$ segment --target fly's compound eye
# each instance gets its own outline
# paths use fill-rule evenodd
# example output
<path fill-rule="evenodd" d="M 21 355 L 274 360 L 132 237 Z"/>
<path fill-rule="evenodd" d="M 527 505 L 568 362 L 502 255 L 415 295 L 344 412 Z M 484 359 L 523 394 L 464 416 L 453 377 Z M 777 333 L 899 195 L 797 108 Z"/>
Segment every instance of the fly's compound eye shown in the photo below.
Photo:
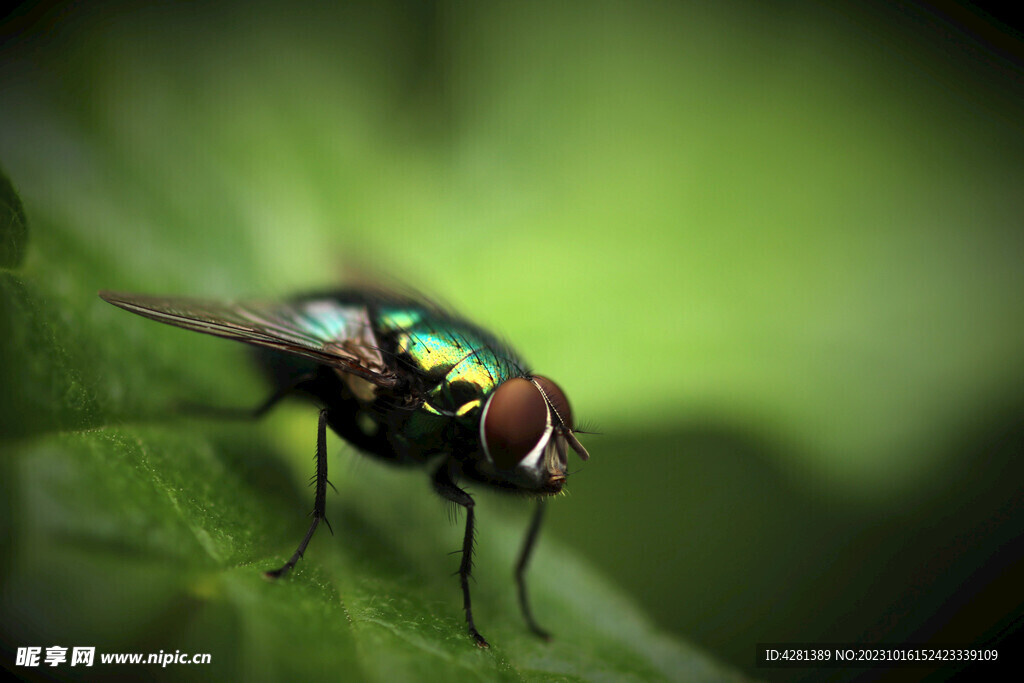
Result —
<path fill-rule="evenodd" d="M 548 378 L 541 376 L 534 376 L 533 380 L 541 389 L 556 415 L 556 419 L 560 421 L 563 426 L 570 431 L 574 429 L 573 417 L 569 402 L 565 394 L 558 385 Z"/>
<path fill-rule="evenodd" d="M 552 429 L 551 418 L 544 396 L 531 381 L 516 377 L 501 384 L 487 403 L 481 419 L 481 438 L 485 452 L 500 470 L 512 470 L 530 454 L 538 450 L 538 446 L 549 436 Z"/>

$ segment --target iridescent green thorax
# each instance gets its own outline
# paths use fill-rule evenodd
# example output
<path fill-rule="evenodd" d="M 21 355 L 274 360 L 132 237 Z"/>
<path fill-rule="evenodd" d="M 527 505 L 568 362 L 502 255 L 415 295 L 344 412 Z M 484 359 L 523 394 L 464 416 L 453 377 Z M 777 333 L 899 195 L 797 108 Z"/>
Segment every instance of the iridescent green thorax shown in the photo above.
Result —
<path fill-rule="evenodd" d="M 394 352 L 417 371 L 438 384 L 430 390 L 423 408 L 427 413 L 449 417 L 469 417 L 479 411 L 485 398 L 506 380 L 526 375 L 526 369 L 512 351 L 485 332 L 468 323 L 429 311 L 404 308 L 382 308 L 378 313 L 377 323 L 382 333 L 394 339 Z"/>

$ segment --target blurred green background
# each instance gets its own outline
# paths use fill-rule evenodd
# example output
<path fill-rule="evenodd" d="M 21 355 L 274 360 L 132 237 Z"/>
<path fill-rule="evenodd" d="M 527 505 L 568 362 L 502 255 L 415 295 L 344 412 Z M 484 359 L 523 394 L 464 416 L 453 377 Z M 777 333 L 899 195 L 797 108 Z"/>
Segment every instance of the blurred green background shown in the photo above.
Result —
<path fill-rule="evenodd" d="M 586 437 L 592 459 L 570 479 L 570 495 L 552 504 L 543 544 L 572 550 L 633 597 L 660 628 L 757 678 L 800 679 L 815 672 L 754 669 L 754 643 L 768 641 L 1002 643 L 1015 634 L 1024 616 L 1024 422 L 1024 91 L 1018 34 L 956 4 L 571 2 L 395 2 L 316 4 L 119 2 L 21 7 L 4 19 L 0 81 L 0 165 L 25 204 L 27 242 L 8 220 L 3 242 L 3 407 L 5 575 L 22 577 L 4 597 L 4 642 L 16 637 L 24 609 L 53 610 L 55 602 L 24 576 L 55 563 L 45 550 L 69 541 L 74 526 L 32 526 L 47 498 L 47 449 L 74 451 L 63 438 L 127 423 L 159 426 L 183 391 L 226 405 L 257 403 L 261 387 L 239 348 L 132 318 L 95 298 L 99 288 L 210 296 L 279 296 L 332 283 L 352 264 L 389 273 L 434 294 L 511 340 L 536 369 L 557 379 L 597 436 Z M 300 502 L 315 418 L 298 407 L 249 430 L 200 424 L 230 467 L 250 467 L 261 444 L 275 443 L 264 467 L 281 471 Z M 376 481 L 364 505 L 391 520 L 393 474 L 349 457 L 332 477 L 342 491 L 328 506 Z M 281 552 L 300 523 L 285 516 L 252 552 Z M 455 588 L 442 576 L 435 597 L 450 608 Z M 518 524 L 526 520 L 518 505 L 493 503 Z M 104 518 L 110 540 L 129 514 Z M 319 538 L 308 566 L 333 544 Z M 401 535 L 402 516 L 381 533 Z"/>

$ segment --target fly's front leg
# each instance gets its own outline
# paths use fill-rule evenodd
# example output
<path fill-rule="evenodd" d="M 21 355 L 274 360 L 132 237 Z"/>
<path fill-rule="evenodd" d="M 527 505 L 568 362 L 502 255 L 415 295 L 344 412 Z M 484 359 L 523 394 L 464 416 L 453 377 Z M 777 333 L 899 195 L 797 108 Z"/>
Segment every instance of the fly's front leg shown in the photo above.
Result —
<path fill-rule="evenodd" d="M 530 609 L 525 581 L 525 572 L 538 536 L 546 507 L 544 499 L 537 499 L 537 504 L 516 566 L 515 574 L 521 610 L 528 626 L 534 634 L 545 640 L 550 640 L 550 634 L 539 626 L 535 620 Z"/>
<path fill-rule="evenodd" d="M 327 477 L 327 462 L 326 431 L 328 410 L 325 408 L 320 411 L 318 427 L 315 482 L 315 493 L 314 506 L 311 525 L 292 557 L 280 568 L 265 572 L 266 578 L 280 578 L 293 568 L 298 561 L 303 555 L 321 520 L 331 527 L 325 516 Z"/>
<path fill-rule="evenodd" d="M 472 615 L 469 581 L 472 570 L 472 559 L 474 532 L 474 501 L 470 495 L 454 484 L 451 477 L 450 467 L 452 463 L 445 461 L 436 471 L 433 478 L 433 483 L 435 491 L 444 498 L 465 508 L 467 513 L 466 523 L 459 574 L 464 600 L 464 608 L 469 632 L 479 647 L 490 647 L 487 642 L 475 627 Z"/>

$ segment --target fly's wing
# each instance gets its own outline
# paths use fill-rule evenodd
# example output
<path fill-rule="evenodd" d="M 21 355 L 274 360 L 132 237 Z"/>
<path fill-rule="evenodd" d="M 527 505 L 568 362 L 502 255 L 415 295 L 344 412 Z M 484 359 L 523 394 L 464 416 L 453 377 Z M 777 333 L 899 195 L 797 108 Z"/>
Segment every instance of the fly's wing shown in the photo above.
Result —
<path fill-rule="evenodd" d="M 245 302 L 227 302 L 189 298 L 149 296 L 102 291 L 98 294 L 107 302 L 144 317 L 179 327 L 302 356 L 323 364 L 361 377 L 378 386 L 389 387 L 396 385 L 397 378 L 387 367 L 380 352 L 366 305 L 347 304 L 328 296 L 287 303 Z"/>

